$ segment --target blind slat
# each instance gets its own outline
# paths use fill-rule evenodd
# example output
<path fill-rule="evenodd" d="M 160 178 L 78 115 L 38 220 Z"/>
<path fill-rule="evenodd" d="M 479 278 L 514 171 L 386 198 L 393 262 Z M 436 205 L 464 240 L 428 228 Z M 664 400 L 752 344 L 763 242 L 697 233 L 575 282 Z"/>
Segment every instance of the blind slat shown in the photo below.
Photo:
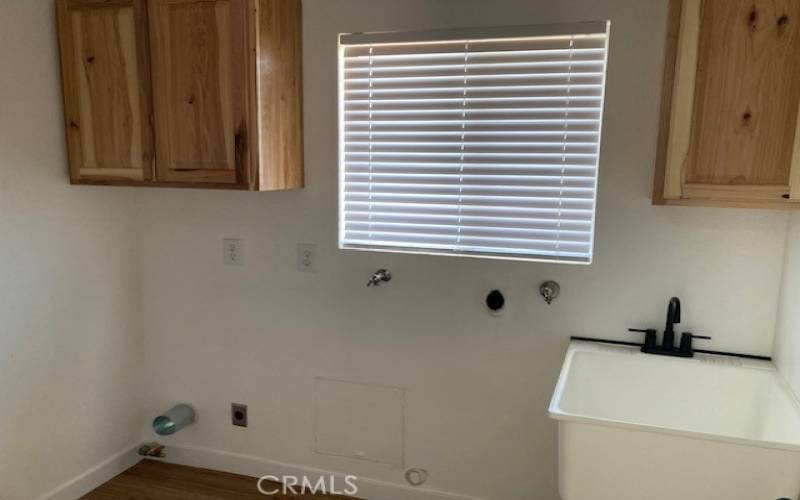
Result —
<path fill-rule="evenodd" d="M 591 263 L 607 52 L 608 23 L 582 24 L 580 32 L 559 32 L 566 27 L 549 26 L 537 29 L 547 36 L 519 36 L 520 28 L 513 29 L 514 36 L 502 37 L 493 29 L 487 38 L 447 39 L 447 35 L 428 32 L 416 42 L 413 34 L 361 35 L 342 37 L 340 56 L 340 170 L 340 245 L 344 248 L 369 249 Z M 585 32 L 589 25 L 598 32 Z"/>
<path fill-rule="evenodd" d="M 483 164 L 473 163 L 435 163 L 431 162 L 425 163 L 404 161 L 392 162 L 372 162 L 368 161 L 356 162 L 345 162 L 346 168 L 358 171 L 400 172 L 404 171 L 415 172 L 426 171 L 439 173 L 456 171 L 477 174 L 513 174 L 520 175 L 530 173 L 556 172 L 567 175 L 577 172 L 595 171 L 595 166 L 591 165 L 567 164 L 526 163 L 514 164 L 487 163 Z"/>
<path fill-rule="evenodd" d="M 520 216 L 543 217 L 561 216 L 565 213 L 569 213 L 573 217 L 587 217 L 592 215 L 592 210 L 577 208 L 566 208 L 562 207 L 554 209 L 547 207 L 525 207 L 497 205 L 487 205 L 479 206 L 441 203 L 437 204 L 421 202 L 409 202 L 401 203 L 396 201 L 388 202 L 370 200 L 368 201 L 344 201 L 342 205 L 346 210 L 370 210 L 377 209 L 389 211 L 393 210 L 398 213 L 421 214 L 460 214 L 482 216 Z"/>

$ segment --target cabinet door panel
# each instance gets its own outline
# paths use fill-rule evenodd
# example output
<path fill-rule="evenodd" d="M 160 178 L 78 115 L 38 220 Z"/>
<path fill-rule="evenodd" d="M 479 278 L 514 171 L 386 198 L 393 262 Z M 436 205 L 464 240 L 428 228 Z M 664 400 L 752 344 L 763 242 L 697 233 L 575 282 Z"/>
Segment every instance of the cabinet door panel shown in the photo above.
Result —
<path fill-rule="evenodd" d="M 701 13 L 696 89 L 690 158 L 685 175 L 686 184 L 763 185 L 788 186 L 800 91 L 800 3 L 796 0 L 726 0 L 703 2 Z"/>
<path fill-rule="evenodd" d="M 670 0 L 661 126 L 653 199 L 658 204 L 800 209 L 800 129 L 797 122 L 800 97 L 800 3 L 796 0 Z"/>
<path fill-rule="evenodd" d="M 157 177 L 159 181 L 193 183 L 247 184 L 249 157 L 247 144 L 249 128 L 247 70 L 248 43 L 245 0 L 150 0 L 150 20 L 157 144 Z"/>
<path fill-rule="evenodd" d="M 71 178 L 75 181 L 143 181 L 151 178 L 153 161 L 153 134 L 150 121 L 151 97 L 149 90 L 149 53 L 146 34 L 147 24 L 144 0 L 123 0 L 100 2 L 96 0 L 59 0 L 57 4 L 67 133 Z"/>

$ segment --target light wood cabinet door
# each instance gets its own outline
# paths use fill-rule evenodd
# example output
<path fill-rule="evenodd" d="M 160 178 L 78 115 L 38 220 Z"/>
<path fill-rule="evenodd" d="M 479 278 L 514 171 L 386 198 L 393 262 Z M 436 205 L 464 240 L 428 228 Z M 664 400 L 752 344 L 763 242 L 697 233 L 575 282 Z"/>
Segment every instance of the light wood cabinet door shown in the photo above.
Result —
<path fill-rule="evenodd" d="M 257 45 L 256 60 L 258 89 L 259 151 L 258 188 L 262 190 L 276 190 L 300 188 L 304 186 L 303 152 L 302 4 L 300 0 L 257 0 Z"/>
<path fill-rule="evenodd" d="M 146 7 L 144 0 L 58 0 L 56 4 L 60 43 L 66 126 L 71 180 L 76 183 L 132 182 L 145 181 L 153 176 L 153 133 L 151 125 L 151 102 Z"/>
<path fill-rule="evenodd" d="M 200 184 L 248 186 L 251 155 L 249 144 L 251 127 L 248 115 L 251 87 L 248 80 L 249 46 L 246 0 L 149 0 L 149 10 L 157 159 L 157 181 L 162 182 L 178 182 L 185 185 Z"/>
<path fill-rule="evenodd" d="M 800 208 L 800 148 L 797 141 L 798 113 L 800 106 L 800 0 L 671 0 L 660 143 L 653 202 L 660 204 L 786 208 Z"/>

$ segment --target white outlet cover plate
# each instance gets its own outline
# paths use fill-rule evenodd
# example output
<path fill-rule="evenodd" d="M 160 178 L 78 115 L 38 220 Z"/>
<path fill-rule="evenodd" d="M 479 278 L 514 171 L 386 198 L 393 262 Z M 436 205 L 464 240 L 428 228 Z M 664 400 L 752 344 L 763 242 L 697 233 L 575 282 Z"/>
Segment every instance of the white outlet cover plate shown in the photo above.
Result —
<path fill-rule="evenodd" d="M 239 239 L 223 239 L 223 256 L 225 265 L 232 266 L 244 266 L 244 247 L 243 240 Z"/>
<path fill-rule="evenodd" d="M 317 270 L 317 246 L 313 244 L 306 244 L 302 243 L 298 244 L 297 265 L 299 271 L 309 273 L 315 273 Z"/>

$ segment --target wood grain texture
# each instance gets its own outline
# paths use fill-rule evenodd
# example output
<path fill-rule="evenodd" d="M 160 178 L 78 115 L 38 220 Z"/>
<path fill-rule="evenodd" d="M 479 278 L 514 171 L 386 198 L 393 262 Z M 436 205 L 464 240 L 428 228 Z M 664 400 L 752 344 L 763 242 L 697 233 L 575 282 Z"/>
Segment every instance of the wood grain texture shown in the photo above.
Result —
<path fill-rule="evenodd" d="M 800 209 L 800 165 L 800 145 L 797 141 L 800 97 L 800 2 L 788 0 L 704 0 L 697 6 L 694 0 L 670 0 L 660 128 L 653 193 L 653 204 L 784 209 Z M 685 47 L 694 45 L 692 40 L 681 39 L 688 34 L 697 38 L 696 77 L 690 94 L 686 76 L 681 79 L 678 69 L 692 66 Z M 691 95 L 691 119 L 686 123 L 686 112 L 676 113 L 676 99 L 684 100 L 687 95 Z M 791 199 L 786 198 L 792 185 L 791 193 L 798 193 Z M 688 147 L 685 143 L 685 136 L 691 137 Z M 694 34 L 695 23 L 700 31 Z"/>
<path fill-rule="evenodd" d="M 678 12 L 679 26 L 674 67 L 674 77 L 670 115 L 669 140 L 666 162 L 667 166 L 664 188 L 664 198 L 680 198 L 682 194 L 682 186 L 685 180 L 685 173 L 689 159 L 693 114 L 698 62 L 698 47 L 700 35 L 701 8 L 702 0 L 684 0 Z"/>
<path fill-rule="evenodd" d="M 302 58 L 301 0 L 56 0 L 71 184 L 229 189 L 276 190 L 303 187 Z"/>
<path fill-rule="evenodd" d="M 659 136 L 657 145 L 656 162 L 652 200 L 655 205 L 665 204 L 666 179 L 668 170 L 671 175 L 675 175 L 674 168 L 667 168 L 670 143 L 670 133 L 673 122 L 672 117 L 673 95 L 675 88 L 675 78 L 682 17 L 682 8 L 683 0 L 670 0 L 668 9 L 667 28 L 661 101 L 660 108 Z"/>
<path fill-rule="evenodd" d="M 72 180 L 143 181 L 151 178 L 153 169 L 153 132 L 150 119 L 151 113 L 150 73 L 146 10 L 144 0 L 57 0 L 56 4 L 65 110 L 65 122 L 69 152 L 70 176 Z"/>
<path fill-rule="evenodd" d="M 249 52 L 246 0 L 149 0 L 149 12 L 152 55 L 155 120 L 157 143 L 157 180 L 167 182 L 248 184 L 250 155 L 247 132 L 251 129 L 248 110 L 250 103 L 247 65 Z"/>
<path fill-rule="evenodd" d="M 300 494 L 282 495 L 262 495 L 257 489 L 257 479 L 245 476 L 175 465 L 149 460 L 144 460 L 132 468 L 85 496 L 83 500 L 237 500 L 349 500 L 342 496 Z M 273 486 L 280 486 L 275 483 L 269 483 Z"/>
<path fill-rule="evenodd" d="M 790 199 L 793 202 L 800 202 L 800 108 L 798 111 L 798 118 L 795 130 L 794 141 L 791 164 L 790 171 L 789 187 Z"/>
<path fill-rule="evenodd" d="M 796 0 L 707 0 L 702 4 L 700 37 L 690 162 L 685 175 L 687 184 L 788 185 L 800 96 L 800 3 Z"/>
<path fill-rule="evenodd" d="M 728 199 L 686 198 L 675 200 L 665 200 L 659 205 L 690 207 L 736 208 L 743 209 L 758 209 L 791 211 L 800 209 L 800 204 L 788 202 L 787 200 L 757 199 L 744 198 Z"/>
<path fill-rule="evenodd" d="M 302 8 L 300 0 L 257 0 L 257 56 L 259 141 L 259 174 L 258 189 L 263 190 L 290 189 L 304 187 L 303 151 L 302 66 Z"/>

